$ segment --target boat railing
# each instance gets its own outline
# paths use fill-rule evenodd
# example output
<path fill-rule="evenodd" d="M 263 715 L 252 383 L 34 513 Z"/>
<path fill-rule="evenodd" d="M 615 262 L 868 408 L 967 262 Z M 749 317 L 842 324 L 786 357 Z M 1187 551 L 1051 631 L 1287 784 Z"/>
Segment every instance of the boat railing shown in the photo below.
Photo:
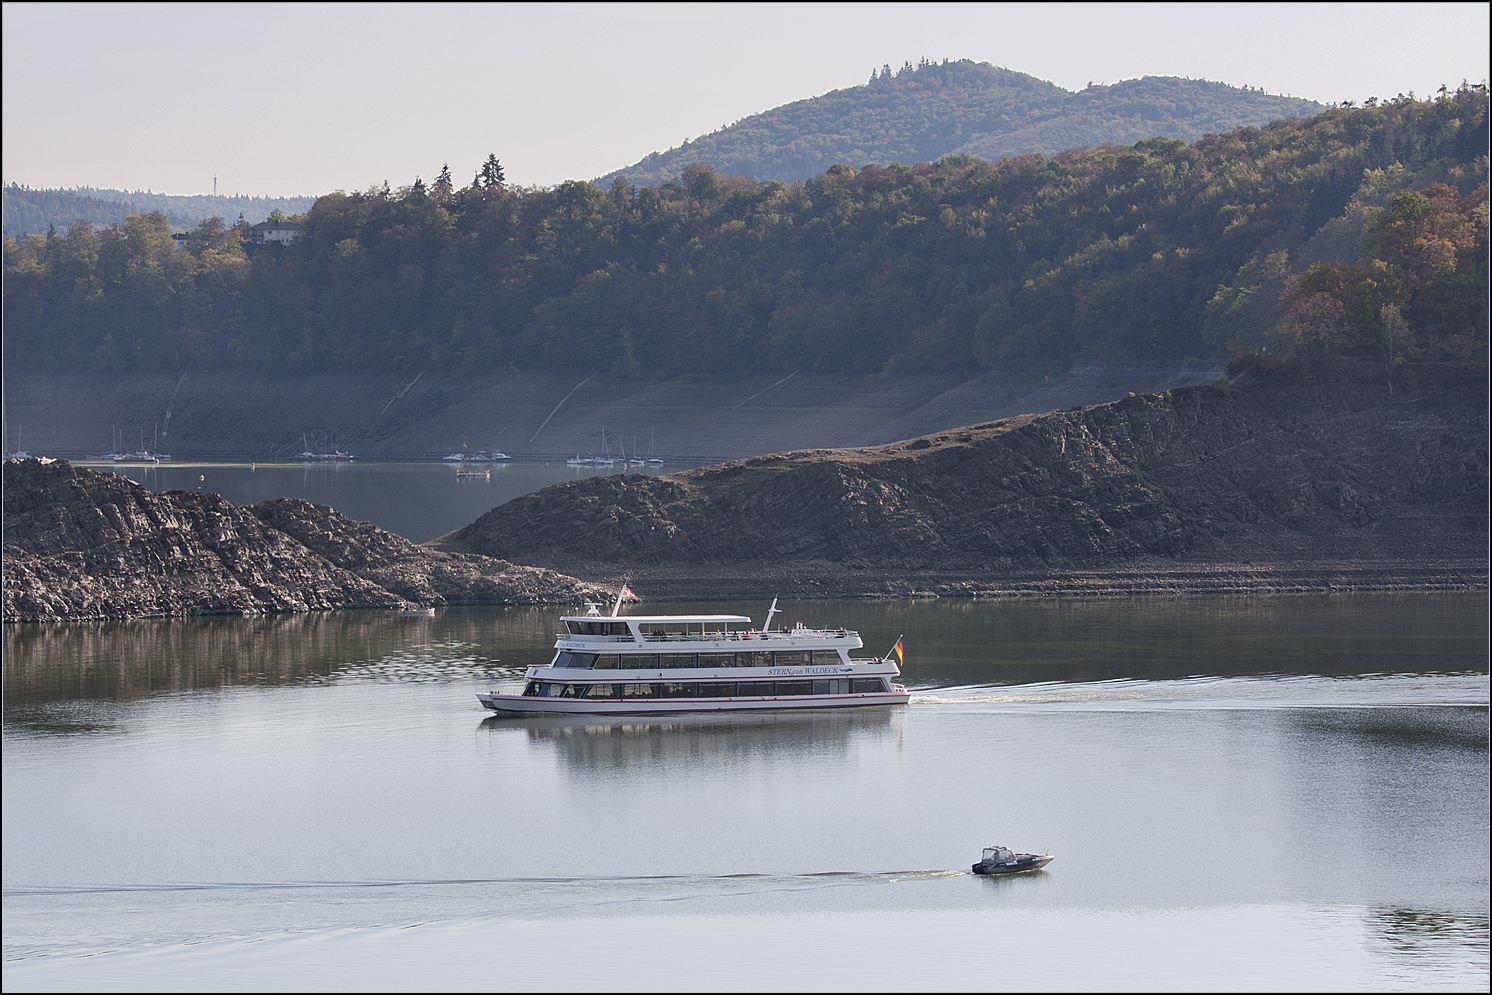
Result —
<path fill-rule="evenodd" d="M 858 637 L 858 631 L 841 628 L 833 629 L 820 629 L 799 628 L 788 630 L 777 630 L 765 632 L 756 630 L 694 633 L 643 632 L 643 641 L 647 643 L 680 642 L 721 642 L 789 640 L 807 638 L 825 639 Z M 567 641 L 582 641 L 590 643 L 636 643 L 631 635 L 596 635 L 559 632 L 556 638 Z"/>
<path fill-rule="evenodd" d="M 643 633 L 643 641 L 647 643 L 682 642 L 731 642 L 789 640 L 807 638 L 842 638 L 859 637 L 857 630 L 839 629 L 802 629 L 766 632 L 752 630 L 739 632 L 676 633 L 648 632 Z M 576 634 L 559 631 L 556 638 L 566 641 L 583 641 L 589 643 L 636 643 L 632 636 Z"/>

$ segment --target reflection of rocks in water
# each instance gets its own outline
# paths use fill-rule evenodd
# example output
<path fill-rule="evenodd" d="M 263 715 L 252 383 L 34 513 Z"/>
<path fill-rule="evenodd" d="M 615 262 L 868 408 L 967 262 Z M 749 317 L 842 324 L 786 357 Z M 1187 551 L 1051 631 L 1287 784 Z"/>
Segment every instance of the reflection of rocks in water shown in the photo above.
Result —
<path fill-rule="evenodd" d="M 1439 911 L 1399 908 L 1371 909 L 1363 920 L 1371 943 L 1422 979 L 1424 970 L 1443 958 L 1447 969 L 1458 972 L 1464 968 L 1466 948 L 1481 950 L 1484 982 L 1492 919 L 1486 914 L 1457 914 Z"/>
<path fill-rule="evenodd" d="M 1424 706 L 1387 709 L 1357 708 L 1311 711 L 1299 717 L 1303 727 L 1336 741 L 1343 739 L 1356 740 L 1369 747 L 1411 750 L 1421 756 L 1425 750 L 1473 751 L 1486 752 L 1489 744 L 1486 707 L 1471 707 Z"/>
<path fill-rule="evenodd" d="M 890 732 L 899 721 L 899 709 L 875 707 L 804 712 L 785 712 L 730 715 L 688 714 L 675 716 L 547 717 L 528 719 L 489 718 L 483 723 L 491 732 L 523 730 L 532 744 L 552 745 L 569 765 L 583 771 L 672 764 L 729 763 L 753 754 L 806 751 L 820 757 L 842 755 L 856 735 L 880 735 Z"/>
<path fill-rule="evenodd" d="M 521 616 L 519 640 L 537 625 L 542 609 L 457 609 L 433 618 L 377 612 L 350 612 L 158 619 L 5 626 L 0 631 L 4 649 L 4 693 L 7 721 L 18 718 L 17 706 L 74 700 L 132 700 L 158 693 L 192 691 L 229 686 L 279 685 L 352 676 L 392 679 L 449 679 L 454 673 L 465 677 L 493 666 L 492 656 L 512 656 L 518 663 L 549 654 L 546 646 L 515 645 L 511 634 L 489 649 L 487 642 L 508 612 Z"/>

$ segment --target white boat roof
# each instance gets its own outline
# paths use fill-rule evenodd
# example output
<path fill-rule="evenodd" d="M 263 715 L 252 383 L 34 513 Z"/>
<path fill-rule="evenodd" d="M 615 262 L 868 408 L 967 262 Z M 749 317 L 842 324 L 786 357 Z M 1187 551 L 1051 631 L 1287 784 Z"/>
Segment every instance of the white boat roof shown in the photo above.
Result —
<path fill-rule="evenodd" d="M 661 624 L 670 623 L 696 624 L 714 622 L 743 622 L 748 623 L 752 621 L 751 617 L 736 615 L 669 615 L 647 616 L 638 615 L 616 616 L 590 615 L 561 616 L 562 621 L 614 621 Z"/>

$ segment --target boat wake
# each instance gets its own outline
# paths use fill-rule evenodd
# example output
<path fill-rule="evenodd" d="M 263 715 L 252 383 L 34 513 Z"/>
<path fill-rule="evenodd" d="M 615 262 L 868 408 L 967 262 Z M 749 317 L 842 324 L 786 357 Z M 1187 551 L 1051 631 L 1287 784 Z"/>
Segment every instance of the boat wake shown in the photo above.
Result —
<path fill-rule="evenodd" d="M 1377 674 L 1346 677 L 1298 676 L 1204 677 L 1159 681 L 1120 679 L 1078 683 L 1048 682 L 1022 685 L 910 686 L 910 706 L 970 707 L 1002 709 L 1103 710 L 1301 708 L 1367 707 L 1436 705 L 1487 706 L 1492 698 L 1492 683 L 1486 673 L 1453 673 L 1445 674 Z"/>

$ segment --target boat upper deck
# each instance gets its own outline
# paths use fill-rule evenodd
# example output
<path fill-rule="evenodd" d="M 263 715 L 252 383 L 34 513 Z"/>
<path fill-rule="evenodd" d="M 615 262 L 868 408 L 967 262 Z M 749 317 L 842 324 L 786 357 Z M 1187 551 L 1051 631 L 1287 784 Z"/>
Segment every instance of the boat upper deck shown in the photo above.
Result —
<path fill-rule="evenodd" d="M 859 644 L 858 632 L 844 628 L 812 629 L 800 624 L 790 629 L 758 630 L 751 628 L 752 620 L 749 616 L 728 615 L 612 616 L 584 615 L 560 617 L 567 630 L 556 634 L 559 643 L 647 643 L 678 642 L 709 643 L 753 641 L 852 640 Z"/>

